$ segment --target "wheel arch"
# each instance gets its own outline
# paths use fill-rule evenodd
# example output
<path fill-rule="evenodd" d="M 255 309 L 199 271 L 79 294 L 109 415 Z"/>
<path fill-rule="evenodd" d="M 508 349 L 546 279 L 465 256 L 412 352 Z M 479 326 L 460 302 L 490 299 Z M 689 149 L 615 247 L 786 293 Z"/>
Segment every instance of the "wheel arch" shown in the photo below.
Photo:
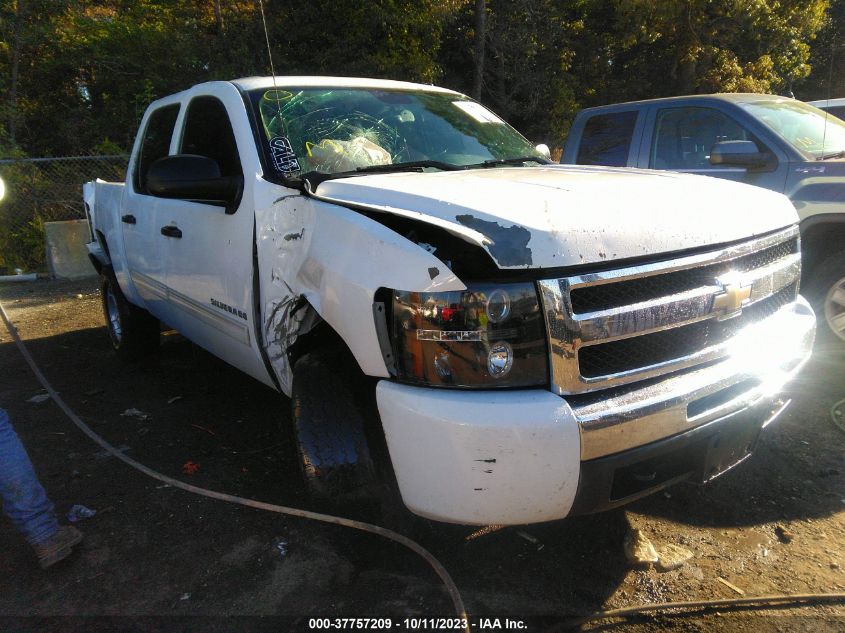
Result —
<path fill-rule="evenodd" d="M 820 214 L 811 216 L 801 222 L 802 258 L 802 268 L 804 281 L 809 283 L 813 272 L 829 258 L 845 250 L 845 213 L 839 214 Z"/>
<path fill-rule="evenodd" d="M 103 313 L 112 347 L 122 361 L 135 361 L 152 354 L 159 346 L 160 322 L 145 310 L 130 303 L 123 293 L 111 266 L 103 266 L 100 276 L 101 297 Z"/>
<path fill-rule="evenodd" d="M 94 231 L 95 243 L 88 246 L 88 256 L 93 266 L 98 274 L 103 274 L 104 269 L 108 268 L 112 269 L 111 257 L 107 241 L 102 231 L 98 229 Z"/>

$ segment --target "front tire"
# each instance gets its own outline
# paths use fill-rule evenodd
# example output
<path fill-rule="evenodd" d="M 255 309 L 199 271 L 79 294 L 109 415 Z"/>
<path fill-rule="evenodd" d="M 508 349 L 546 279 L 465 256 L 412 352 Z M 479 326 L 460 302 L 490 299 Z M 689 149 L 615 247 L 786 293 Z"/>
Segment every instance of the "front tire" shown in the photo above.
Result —
<path fill-rule="evenodd" d="M 822 336 L 832 341 L 845 345 L 845 252 L 832 256 L 825 260 L 813 271 L 807 294 L 816 312 Z"/>
<path fill-rule="evenodd" d="M 293 423 L 297 450 L 304 483 L 310 496 L 319 503 L 334 505 L 358 502 L 374 502 L 378 496 L 379 482 L 366 431 L 368 408 L 365 404 L 370 386 L 355 362 L 344 349 L 320 348 L 307 353 L 298 360 L 294 366 L 291 398 Z"/>
<path fill-rule="evenodd" d="M 160 333 L 160 323 L 146 311 L 128 302 L 122 292 L 112 271 L 105 269 L 101 275 L 101 295 L 104 315 L 111 345 L 118 357 L 125 361 L 135 361 L 152 353 L 159 347 Z"/>

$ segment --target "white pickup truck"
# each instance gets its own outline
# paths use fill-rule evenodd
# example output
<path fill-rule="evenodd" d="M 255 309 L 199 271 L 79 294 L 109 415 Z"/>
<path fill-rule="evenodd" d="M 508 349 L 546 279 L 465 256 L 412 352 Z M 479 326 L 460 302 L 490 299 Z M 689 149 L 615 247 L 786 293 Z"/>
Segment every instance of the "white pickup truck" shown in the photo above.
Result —
<path fill-rule="evenodd" d="M 748 457 L 762 429 L 782 408 L 776 394 L 809 357 L 815 334 L 814 313 L 798 292 L 801 268 L 796 211 L 785 196 L 759 188 L 697 176 L 597 167 L 556 166 L 498 116 L 458 92 L 394 81 L 319 77 L 270 77 L 206 83 L 152 103 L 143 117 L 123 185 L 94 181 L 83 188 L 92 231 L 89 256 L 102 277 L 103 303 L 111 341 L 118 354 L 131 359 L 156 348 L 162 322 L 257 380 L 291 397 L 295 434 L 307 488 L 318 497 L 362 499 L 392 487 L 417 515 L 447 522 L 484 525 L 539 522 L 614 507 L 682 480 L 706 482 Z"/>

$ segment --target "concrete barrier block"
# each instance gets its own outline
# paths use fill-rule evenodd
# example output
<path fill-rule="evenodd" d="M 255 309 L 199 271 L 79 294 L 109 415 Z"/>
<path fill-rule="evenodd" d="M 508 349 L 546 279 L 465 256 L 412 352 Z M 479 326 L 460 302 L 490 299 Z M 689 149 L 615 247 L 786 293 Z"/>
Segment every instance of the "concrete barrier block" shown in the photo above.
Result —
<path fill-rule="evenodd" d="M 51 277 L 75 280 L 95 276 L 96 272 L 89 260 L 85 244 L 90 241 L 90 232 L 87 219 L 50 222 L 44 223 L 47 261 Z"/>

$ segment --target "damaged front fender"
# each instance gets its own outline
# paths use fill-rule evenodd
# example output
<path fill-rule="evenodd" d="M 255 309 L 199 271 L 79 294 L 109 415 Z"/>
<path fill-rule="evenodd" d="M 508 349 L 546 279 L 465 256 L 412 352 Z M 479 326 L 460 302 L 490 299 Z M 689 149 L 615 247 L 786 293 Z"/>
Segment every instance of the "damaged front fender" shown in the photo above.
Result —
<path fill-rule="evenodd" d="M 269 362 L 283 392 L 290 396 L 292 371 L 288 354 L 295 341 L 323 320 L 342 338 L 366 375 L 387 378 L 389 374 L 380 346 L 372 307 L 376 291 L 383 287 L 419 292 L 461 291 L 466 288 L 459 278 L 437 257 L 374 220 L 347 208 L 313 199 L 259 179 L 256 185 L 256 215 L 257 273 L 259 277 L 259 305 L 264 346 Z"/>

